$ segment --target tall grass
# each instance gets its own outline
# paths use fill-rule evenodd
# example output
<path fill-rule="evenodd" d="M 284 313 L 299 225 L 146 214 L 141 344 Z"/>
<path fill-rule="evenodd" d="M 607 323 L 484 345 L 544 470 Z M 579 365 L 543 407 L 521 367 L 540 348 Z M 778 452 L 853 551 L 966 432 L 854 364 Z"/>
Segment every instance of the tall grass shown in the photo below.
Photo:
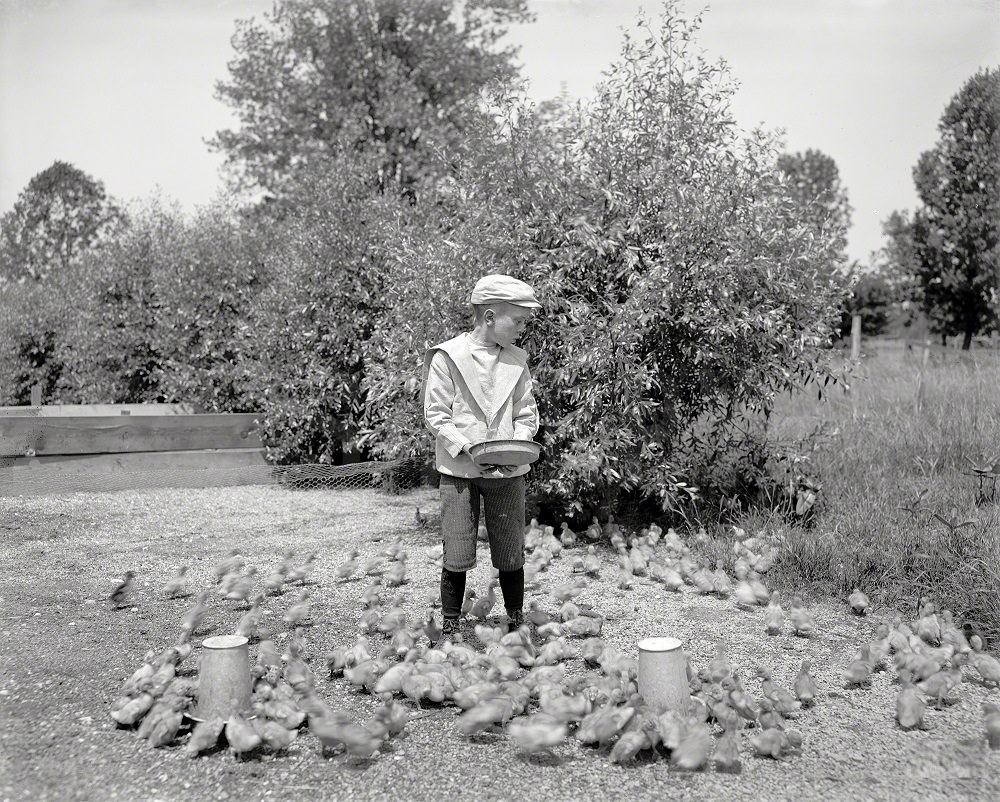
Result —
<path fill-rule="evenodd" d="M 835 387 L 820 399 L 815 390 L 782 400 L 774 416 L 778 436 L 808 445 L 809 459 L 805 466 L 823 485 L 811 527 L 794 526 L 786 532 L 784 556 L 779 566 L 788 582 L 809 582 L 841 594 L 859 585 L 878 603 L 914 613 L 918 598 L 926 594 L 996 643 L 1000 636 L 1000 501 L 976 504 L 978 483 L 971 466 L 1000 455 L 1000 351 L 961 352 L 936 350 L 924 366 L 922 351 L 878 345 L 852 372 L 849 391 Z M 944 522 L 975 522 L 953 527 Z"/>

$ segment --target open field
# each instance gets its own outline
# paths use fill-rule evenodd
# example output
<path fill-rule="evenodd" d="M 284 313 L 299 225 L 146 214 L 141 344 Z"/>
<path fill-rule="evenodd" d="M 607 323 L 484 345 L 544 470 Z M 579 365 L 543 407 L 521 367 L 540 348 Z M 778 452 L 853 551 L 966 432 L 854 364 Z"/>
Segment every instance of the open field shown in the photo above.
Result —
<path fill-rule="evenodd" d="M 994 499 L 976 501 L 980 483 L 971 468 L 1000 458 L 1000 349 L 978 349 L 966 352 L 936 347 L 930 350 L 926 364 L 920 347 L 909 350 L 900 342 L 873 340 L 866 343 L 864 357 L 849 377 L 850 391 L 830 385 L 819 399 L 815 389 L 781 401 L 773 417 L 777 436 L 790 441 L 806 437 L 798 469 L 822 483 L 813 527 L 792 529 L 784 569 L 794 581 L 807 581 L 843 594 L 857 584 L 885 604 L 912 610 L 919 596 L 927 594 L 984 632 L 994 644 L 1000 637 L 1000 481 Z M 986 480 L 982 486 L 990 492 L 994 481 Z"/>
<path fill-rule="evenodd" d="M 455 707 L 428 705 L 427 717 L 415 720 L 373 760 L 352 759 L 331 749 L 324 758 L 314 735 L 304 729 L 286 751 L 272 755 L 266 749 L 241 760 L 224 750 L 191 760 L 180 745 L 153 749 L 131 729 L 117 729 L 109 714 L 111 704 L 148 649 L 162 649 L 177 638 L 179 621 L 192 599 L 167 600 L 160 589 L 182 562 L 191 566 L 187 579 L 191 590 L 213 586 L 212 569 L 230 548 L 239 548 L 249 563 L 266 573 L 288 548 L 319 555 L 309 584 L 315 604 L 305 636 L 307 660 L 317 676 L 317 692 L 327 703 L 361 720 L 371 715 L 378 701 L 324 672 L 326 652 L 355 641 L 363 581 L 336 583 L 332 572 L 353 547 L 367 560 L 398 536 L 409 555 L 403 605 L 412 618 L 422 615 L 436 591 L 438 570 L 424 554 L 435 543 L 436 499 L 432 490 L 391 497 L 373 491 L 295 491 L 273 487 L 208 488 L 1 499 L 0 626 L 5 644 L 0 660 L 0 800 L 302 799 L 369 800 L 510 799 L 794 799 L 803 802 L 825 799 L 980 799 L 1000 797 L 1000 752 L 986 749 L 980 704 L 1000 699 L 1000 691 L 979 684 L 968 667 L 953 705 L 927 711 L 928 730 L 901 731 L 894 722 L 894 671 L 877 672 L 868 687 L 845 688 L 841 672 L 890 609 L 855 618 L 841 600 L 810 600 L 818 628 L 812 637 L 765 636 L 761 609 L 742 611 L 729 600 L 637 582 L 631 591 L 616 588 L 613 554 L 606 550 L 600 578 L 591 579 L 578 601 L 591 604 L 606 616 L 605 642 L 632 656 L 642 636 L 669 634 L 681 637 L 696 669 L 706 667 L 721 639 L 751 696 L 761 695 L 754 666 L 768 666 L 780 687 L 789 688 L 803 658 L 811 658 L 820 693 L 814 707 L 793 714 L 790 722 L 805 738 L 801 752 L 782 761 L 753 757 L 743 734 L 743 774 L 680 771 L 664 755 L 623 766 L 610 764 L 608 753 L 570 740 L 554 748 L 554 756 L 520 757 L 509 737 L 499 732 L 467 738 L 458 731 Z M 553 561 L 529 596 L 548 611 L 558 608 L 548 591 L 571 577 L 571 555 L 585 552 L 579 545 Z M 213 593 L 205 626 L 194 638 L 196 647 L 209 634 L 229 633 L 243 610 Z M 298 594 L 293 590 L 268 599 L 266 620 L 277 627 L 279 649 L 288 643 L 281 617 Z M 124 570 L 136 571 L 136 588 L 129 605 L 115 610 L 106 597 Z M 489 575 L 485 548 L 469 584 L 481 592 Z M 421 530 L 414 522 L 415 503 L 430 514 L 430 527 Z M 567 661 L 570 673 L 585 671 L 578 657 Z"/>

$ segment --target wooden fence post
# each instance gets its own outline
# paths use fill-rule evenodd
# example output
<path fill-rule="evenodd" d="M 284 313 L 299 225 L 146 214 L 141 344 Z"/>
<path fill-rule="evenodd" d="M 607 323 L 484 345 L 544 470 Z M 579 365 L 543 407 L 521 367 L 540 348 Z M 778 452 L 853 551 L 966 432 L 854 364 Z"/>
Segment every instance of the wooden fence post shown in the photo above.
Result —
<path fill-rule="evenodd" d="M 930 340 L 926 340 L 923 346 L 921 356 L 918 372 L 916 404 L 916 411 L 918 415 L 921 412 L 923 404 L 924 388 L 924 378 L 930 355 Z"/>
<path fill-rule="evenodd" d="M 855 362 L 859 360 L 861 351 L 862 319 L 860 314 L 852 314 L 851 335 L 851 360 Z"/>
<path fill-rule="evenodd" d="M 30 405 L 34 407 L 40 407 L 42 403 L 42 388 L 41 384 L 36 384 L 32 386 L 30 393 Z"/>

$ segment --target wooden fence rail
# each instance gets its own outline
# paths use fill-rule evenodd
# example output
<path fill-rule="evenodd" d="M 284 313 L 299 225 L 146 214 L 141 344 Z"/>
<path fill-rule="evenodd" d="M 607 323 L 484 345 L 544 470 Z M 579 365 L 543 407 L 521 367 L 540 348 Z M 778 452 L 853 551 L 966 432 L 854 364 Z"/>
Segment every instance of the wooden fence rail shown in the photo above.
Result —
<path fill-rule="evenodd" d="M 179 451 L 209 449 L 259 449 L 263 446 L 257 430 L 258 415 L 251 413 L 220 414 L 117 416 L 23 417 L 0 416 L 0 456 L 106 454 L 137 452 Z"/>

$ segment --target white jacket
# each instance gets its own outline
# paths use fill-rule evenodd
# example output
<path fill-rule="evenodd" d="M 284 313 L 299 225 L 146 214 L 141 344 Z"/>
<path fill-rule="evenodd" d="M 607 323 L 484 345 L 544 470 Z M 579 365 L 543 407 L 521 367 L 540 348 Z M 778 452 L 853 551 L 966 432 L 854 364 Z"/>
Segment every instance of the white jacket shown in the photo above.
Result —
<path fill-rule="evenodd" d="M 435 455 L 437 471 L 462 478 L 480 477 L 483 472 L 462 449 L 465 444 L 473 445 L 487 440 L 510 439 L 532 440 L 539 427 L 537 407 L 532 392 L 532 380 L 527 365 L 527 352 L 515 346 L 501 347 L 493 396 L 488 398 L 481 385 L 469 349 L 468 334 L 462 334 L 427 350 L 424 362 L 425 373 L 423 401 L 425 422 L 436 439 Z M 523 475 L 531 469 L 526 464 L 507 476 Z"/>

